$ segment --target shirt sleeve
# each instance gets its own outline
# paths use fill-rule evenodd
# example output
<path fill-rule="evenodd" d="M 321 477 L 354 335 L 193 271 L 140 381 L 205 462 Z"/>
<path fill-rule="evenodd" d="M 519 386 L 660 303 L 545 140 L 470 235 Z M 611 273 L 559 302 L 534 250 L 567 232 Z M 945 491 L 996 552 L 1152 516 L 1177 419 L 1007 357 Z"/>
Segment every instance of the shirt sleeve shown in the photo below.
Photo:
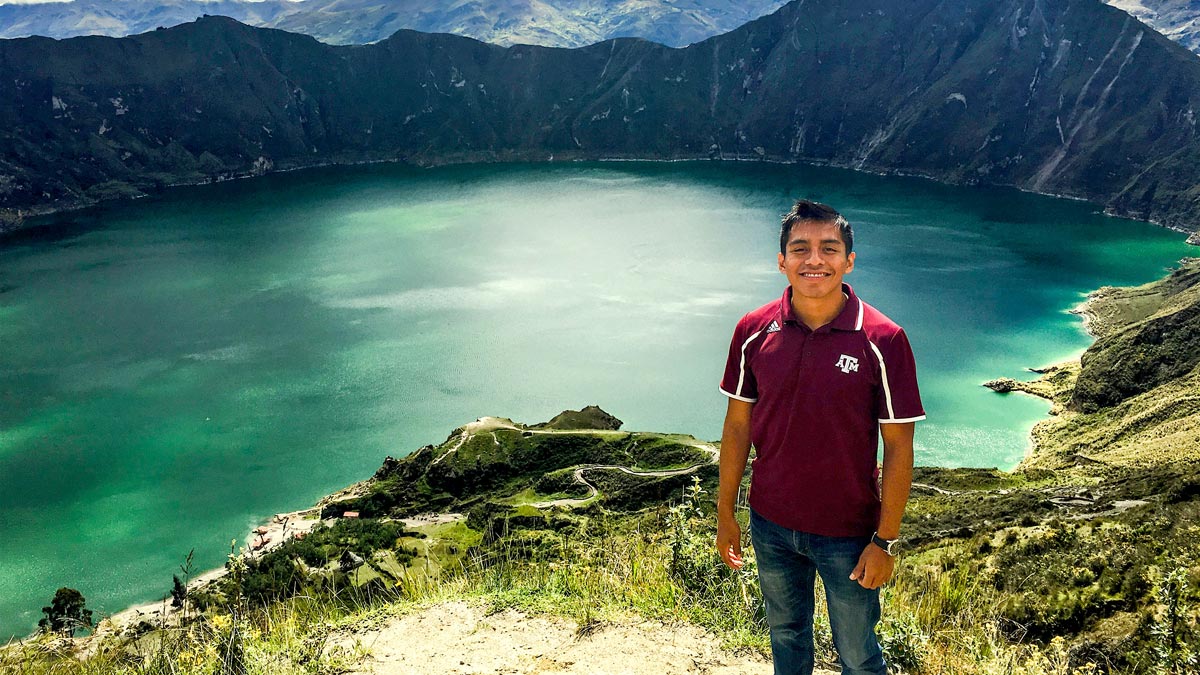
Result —
<path fill-rule="evenodd" d="M 926 415 L 921 402 L 917 381 L 915 359 L 908 339 L 903 330 L 899 330 L 890 340 L 883 341 L 877 348 L 880 365 L 881 385 L 877 394 L 877 408 L 879 412 L 879 424 L 913 422 L 925 419 Z"/>
<path fill-rule="evenodd" d="M 744 317 L 738 322 L 731 341 L 723 378 L 719 387 L 721 392 L 730 398 L 751 403 L 756 402 L 758 396 L 757 383 L 747 358 L 747 349 L 759 333 L 750 334 L 748 318 Z"/>

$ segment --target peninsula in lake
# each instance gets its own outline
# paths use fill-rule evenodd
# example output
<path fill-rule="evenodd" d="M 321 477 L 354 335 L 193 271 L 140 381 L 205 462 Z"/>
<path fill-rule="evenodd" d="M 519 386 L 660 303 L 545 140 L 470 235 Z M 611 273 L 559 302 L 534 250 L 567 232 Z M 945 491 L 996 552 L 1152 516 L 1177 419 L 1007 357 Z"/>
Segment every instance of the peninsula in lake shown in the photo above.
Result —
<path fill-rule="evenodd" d="M 163 186 L 332 163 L 395 161 L 423 164 L 474 161 L 600 159 L 752 159 L 812 162 L 880 172 L 916 174 L 951 183 L 1008 185 L 1095 201 L 1113 213 L 1194 231 L 1200 204 L 1194 192 L 1200 155 L 1195 123 L 1200 59 L 1123 12 L 1098 2 L 948 1 L 807 3 L 798 0 L 730 32 L 680 49 L 635 39 L 616 39 L 577 49 L 490 45 L 466 38 L 403 31 L 372 45 L 330 46 L 307 36 L 250 27 L 218 17 L 127 38 L 21 39 L 0 41 L 0 203 L 10 226 L 26 215 L 156 190 Z"/>

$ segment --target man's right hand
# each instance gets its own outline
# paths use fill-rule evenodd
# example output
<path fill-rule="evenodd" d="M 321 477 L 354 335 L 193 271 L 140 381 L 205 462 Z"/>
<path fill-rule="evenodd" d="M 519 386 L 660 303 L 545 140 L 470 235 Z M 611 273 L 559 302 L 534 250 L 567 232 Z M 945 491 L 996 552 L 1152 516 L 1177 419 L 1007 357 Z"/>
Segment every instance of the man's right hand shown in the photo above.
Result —
<path fill-rule="evenodd" d="M 723 428 L 719 461 L 719 482 L 717 506 L 717 529 L 716 546 L 723 562 L 732 569 L 740 569 L 743 565 L 741 546 L 741 529 L 735 517 L 735 506 L 751 448 L 751 426 L 753 403 L 730 397 Z"/>
<path fill-rule="evenodd" d="M 741 547 L 741 528 L 734 517 L 719 517 L 716 541 L 716 547 L 724 563 L 729 567 L 735 570 L 740 569 L 744 564 Z"/>

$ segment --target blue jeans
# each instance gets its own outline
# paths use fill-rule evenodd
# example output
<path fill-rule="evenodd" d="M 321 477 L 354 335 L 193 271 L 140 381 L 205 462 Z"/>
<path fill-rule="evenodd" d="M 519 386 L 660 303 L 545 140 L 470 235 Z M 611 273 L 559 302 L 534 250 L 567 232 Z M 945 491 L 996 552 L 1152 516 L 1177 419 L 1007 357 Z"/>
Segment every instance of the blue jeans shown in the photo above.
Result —
<path fill-rule="evenodd" d="M 824 583 L 832 633 L 843 675 L 887 675 L 887 670 L 875 630 L 880 617 L 879 591 L 864 588 L 849 578 L 871 537 L 829 537 L 792 530 L 770 522 L 752 510 L 750 520 L 751 535 L 770 632 L 775 675 L 811 675 L 814 666 L 813 625 L 815 575 L 819 573 Z"/>

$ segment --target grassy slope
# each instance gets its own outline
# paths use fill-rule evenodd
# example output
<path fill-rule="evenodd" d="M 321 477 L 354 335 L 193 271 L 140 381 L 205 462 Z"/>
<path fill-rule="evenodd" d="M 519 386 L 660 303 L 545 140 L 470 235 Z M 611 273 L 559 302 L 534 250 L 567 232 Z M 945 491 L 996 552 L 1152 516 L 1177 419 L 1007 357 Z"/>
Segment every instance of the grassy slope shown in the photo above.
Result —
<path fill-rule="evenodd" d="M 1089 325 L 1098 339 L 1079 362 L 1056 365 L 1033 382 L 1007 382 L 1012 388 L 1052 400 L 1052 417 L 1034 427 L 1035 452 L 1015 471 L 918 469 L 916 493 L 906 516 L 905 532 L 916 551 L 905 562 L 912 573 L 896 582 L 897 606 L 915 612 L 921 625 L 932 629 L 936 643 L 955 630 L 955 612 L 1001 636 L 1010 653 L 1024 645 L 1046 658 L 1120 672 L 1193 672 L 1171 669 L 1171 660 L 1197 654 L 1196 609 L 1200 604 L 1200 429 L 1200 367 L 1188 366 L 1200 353 L 1195 309 L 1200 308 L 1200 260 L 1187 260 L 1168 278 L 1136 288 L 1100 290 L 1088 303 Z M 996 665 L 996 658 L 976 652 L 973 665 L 982 672 Z M 1174 623 L 1164 619 L 1170 605 L 1182 608 Z M 963 657 L 971 649 L 938 652 Z M 1169 634 L 1184 647 L 1169 648 Z M 986 632 L 974 631 L 971 640 L 981 640 Z"/>

